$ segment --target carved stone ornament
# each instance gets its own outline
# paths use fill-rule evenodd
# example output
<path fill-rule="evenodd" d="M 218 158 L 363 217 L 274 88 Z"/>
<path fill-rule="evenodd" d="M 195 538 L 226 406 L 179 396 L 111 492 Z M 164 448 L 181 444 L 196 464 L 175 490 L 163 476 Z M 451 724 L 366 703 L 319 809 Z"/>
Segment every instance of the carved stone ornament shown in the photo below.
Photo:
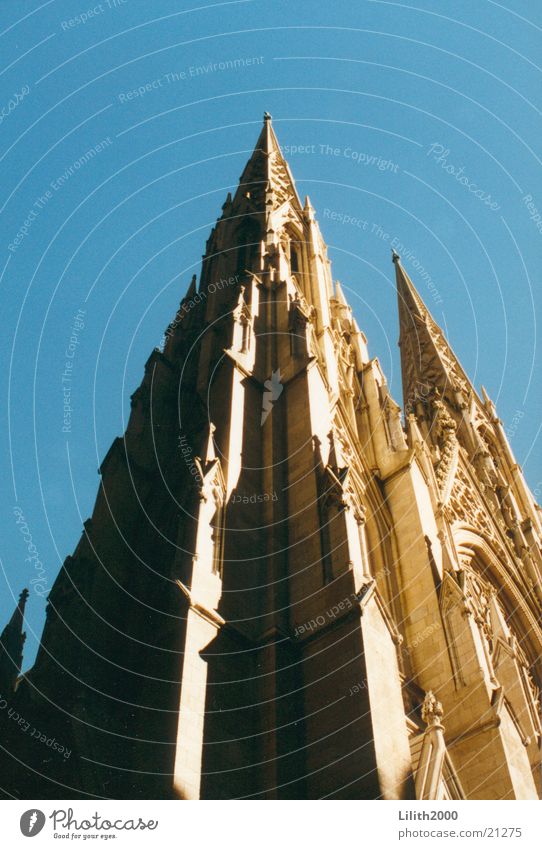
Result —
<path fill-rule="evenodd" d="M 443 708 L 441 702 L 438 701 L 432 691 L 427 691 L 422 707 L 422 718 L 428 727 L 440 725 L 443 714 Z"/>

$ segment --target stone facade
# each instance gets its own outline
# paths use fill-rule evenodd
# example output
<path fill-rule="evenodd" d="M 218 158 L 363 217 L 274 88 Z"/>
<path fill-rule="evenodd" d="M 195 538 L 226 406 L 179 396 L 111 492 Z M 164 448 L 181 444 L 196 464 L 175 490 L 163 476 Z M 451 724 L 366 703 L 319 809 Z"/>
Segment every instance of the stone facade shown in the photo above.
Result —
<path fill-rule="evenodd" d="M 40 650 L 34 667 L 20 677 L 22 606 L 2 635 L 1 677 L 13 710 L 71 752 L 67 759 L 25 733 L 2 712 L 4 788 L 17 798 L 137 798 L 532 799 L 540 796 L 541 518 L 488 396 L 479 397 L 395 254 L 404 398 L 404 421 L 338 283 L 333 284 L 327 251 L 308 197 L 302 205 L 267 115 L 256 148 L 207 242 L 199 286 L 193 280 L 160 349 L 149 357 L 124 438 L 117 438 L 103 462 L 96 506 L 73 556 L 67 558 L 52 591 Z"/>

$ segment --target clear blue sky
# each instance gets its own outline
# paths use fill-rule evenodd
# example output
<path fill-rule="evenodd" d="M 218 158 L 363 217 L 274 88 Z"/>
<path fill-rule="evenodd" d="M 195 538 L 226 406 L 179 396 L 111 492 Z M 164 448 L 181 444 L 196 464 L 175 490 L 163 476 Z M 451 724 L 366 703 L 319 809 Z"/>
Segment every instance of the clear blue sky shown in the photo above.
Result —
<path fill-rule="evenodd" d="M 257 138 L 264 110 L 271 112 L 302 196 L 309 193 L 331 253 L 335 278 L 340 279 L 398 400 L 401 396 L 397 342 L 398 328 L 390 244 L 397 238 L 405 264 L 476 386 L 485 384 L 509 430 L 514 451 L 539 499 L 542 486 L 540 346 L 537 337 L 542 237 L 535 215 L 542 212 L 540 121 L 542 106 L 542 5 L 524 0 L 444 0 L 415 2 L 246 0 L 226 3 L 173 0 L 3 0 L 0 12 L 0 179 L 2 325 L 0 382 L 3 401 L 2 442 L 0 625 L 5 622 L 22 587 L 36 574 L 12 509 L 22 510 L 49 589 L 65 556 L 73 550 L 92 508 L 99 479 L 96 471 L 113 438 L 124 431 L 131 394 L 141 380 L 145 360 L 161 338 L 200 259 L 206 237 Z M 32 591 L 28 607 L 27 662 L 33 658 L 46 600 Z M 71 432 L 63 432 L 64 388 L 70 386 Z M 62 383 L 70 336 L 74 336 L 68 383 Z"/>

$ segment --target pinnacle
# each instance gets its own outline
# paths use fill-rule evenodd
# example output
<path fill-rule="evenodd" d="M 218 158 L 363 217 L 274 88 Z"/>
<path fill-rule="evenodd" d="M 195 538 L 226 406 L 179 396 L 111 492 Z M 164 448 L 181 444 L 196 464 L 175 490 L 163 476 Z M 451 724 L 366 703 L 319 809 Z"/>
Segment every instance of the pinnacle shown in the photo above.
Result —
<path fill-rule="evenodd" d="M 23 631 L 25 606 L 30 592 L 26 588 L 21 592 L 17 606 L 10 620 L 0 635 L 0 685 L 9 689 L 13 688 L 21 667 L 23 655 L 23 646 L 27 635 Z"/>
<path fill-rule="evenodd" d="M 196 293 L 197 289 L 197 276 L 194 274 L 191 279 L 191 281 L 184 299 L 189 299 L 193 297 Z"/>
<path fill-rule="evenodd" d="M 22 627 L 25 608 L 29 595 L 29 591 L 26 587 L 20 594 L 18 603 L 13 614 L 10 624 L 17 627 L 17 628 Z"/>

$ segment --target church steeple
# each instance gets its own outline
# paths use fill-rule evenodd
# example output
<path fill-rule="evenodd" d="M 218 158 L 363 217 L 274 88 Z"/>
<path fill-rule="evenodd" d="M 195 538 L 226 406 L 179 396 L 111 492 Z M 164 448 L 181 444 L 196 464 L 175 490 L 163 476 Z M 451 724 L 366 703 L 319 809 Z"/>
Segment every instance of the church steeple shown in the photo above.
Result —
<path fill-rule="evenodd" d="M 481 401 L 395 254 L 407 416 L 406 431 L 378 360 L 372 357 L 348 301 L 348 286 L 334 285 L 326 246 L 308 198 L 303 206 L 267 114 L 237 189 L 228 195 L 206 245 L 199 282 L 193 279 L 169 328 L 164 349 L 149 356 L 124 437 L 116 439 L 100 468 L 101 482 L 92 518 L 53 586 L 42 646 L 32 671 L 22 677 L 11 699 L 16 710 L 58 740 L 73 740 L 74 756 L 62 766 L 14 725 L 9 745 L 0 748 L 0 774 L 11 775 L 9 790 L 16 798 L 42 798 L 64 786 L 85 797 L 194 799 L 273 798 L 400 799 L 421 798 L 536 798 L 540 769 L 536 743 L 542 637 L 539 626 L 540 530 L 489 399 Z M 10 692 L 21 664 L 24 596 L 2 638 Z"/>
<path fill-rule="evenodd" d="M 400 262 L 400 256 L 394 251 L 391 257 L 396 269 L 399 312 L 401 358 L 405 415 L 414 417 L 430 449 L 434 464 L 438 501 L 444 505 L 457 483 L 457 471 L 462 465 L 471 478 L 473 490 L 480 494 L 514 554 L 523 564 L 527 582 L 534 596 L 542 600 L 540 543 L 542 539 L 539 513 L 510 447 L 506 434 L 485 389 L 480 398 L 440 328 L 436 323 Z"/>
<path fill-rule="evenodd" d="M 20 595 L 18 604 L 9 622 L 0 636 L 0 693 L 12 693 L 21 670 L 23 655 L 23 647 L 27 635 L 23 632 L 25 606 L 29 593 L 25 588 Z"/>
<path fill-rule="evenodd" d="M 395 266 L 398 304 L 403 392 L 405 415 L 416 411 L 420 404 L 436 393 L 454 409 L 458 411 L 464 408 L 475 391 L 470 381 L 440 328 L 435 321 L 400 262 L 400 256 L 394 251 L 391 257 Z"/>

